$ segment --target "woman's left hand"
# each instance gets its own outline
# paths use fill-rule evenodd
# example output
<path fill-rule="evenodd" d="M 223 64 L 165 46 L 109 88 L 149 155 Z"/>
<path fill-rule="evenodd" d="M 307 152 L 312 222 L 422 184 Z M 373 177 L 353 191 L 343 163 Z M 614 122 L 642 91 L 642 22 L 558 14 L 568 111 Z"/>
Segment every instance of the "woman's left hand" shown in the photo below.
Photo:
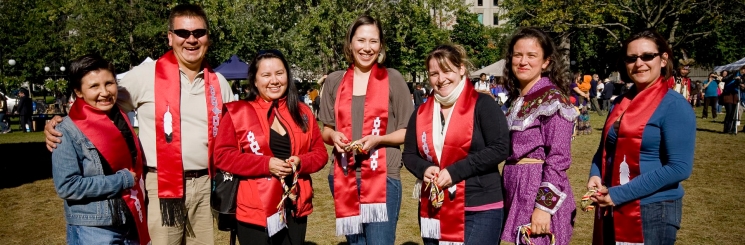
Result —
<path fill-rule="evenodd" d="M 368 153 L 373 149 L 375 149 L 382 139 L 382 136 L 374 135 L 368 135 L 358 140 L 357 142 L 363 144 L 362 149 L 363 150 Z"/>
<path fill-rule="evenodd" d="M 531 218 L 531 232 L 535 235 L 550 234 L 550 230 L 551 214 L 538 208 L 534 208 L 534 211 Z"/>
<path fill-rule="evenodd" d="M 296 167 L 298 167 L 299 166 L 301 161 L 299 157 L 297 156 L 292 156 L 286 160 L 286 162 L 295 166 Z"/>
<path fill-rule="evenodd" d="M 608 188 L 603 188 L 598 191 L 594 196 L 590 197 L 591 200 L 599 205 L 600 207 L 615 206 L 608 192 Z"/>
<path fill-rule="evenodd" d="M 436 185 L 444 189 L 449 188 L 452 184 L 452 180 L 450 175 L 447 169 L 442 169 L 439 174 L 437 178 Z"/>

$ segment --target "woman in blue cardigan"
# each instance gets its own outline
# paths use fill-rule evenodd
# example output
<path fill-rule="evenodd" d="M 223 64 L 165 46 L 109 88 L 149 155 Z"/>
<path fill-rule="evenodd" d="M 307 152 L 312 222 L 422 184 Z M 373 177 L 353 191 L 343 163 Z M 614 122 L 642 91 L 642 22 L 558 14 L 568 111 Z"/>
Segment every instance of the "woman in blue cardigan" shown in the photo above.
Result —
<path fill-rule="evenodd" d="M 683 189 L 680 182 L 688 178 L 692 170 L 696 128 L 695 116 L 686 99 L 666 86 L 664 82 L 672 73 L 672 52 L 664 38 L 653 30 L 645 30 L 633 35 L 623 43 L 621 57 L 622 81 L 633 81 L 634 85 L 629 91 L 615 100 L 604 127 L 601 143 L 593 160 L 587 188 L 598 191 L 590 197 L 599 207 L 596 212 L 594 244 L 674 244 L 681 220 Z"/>

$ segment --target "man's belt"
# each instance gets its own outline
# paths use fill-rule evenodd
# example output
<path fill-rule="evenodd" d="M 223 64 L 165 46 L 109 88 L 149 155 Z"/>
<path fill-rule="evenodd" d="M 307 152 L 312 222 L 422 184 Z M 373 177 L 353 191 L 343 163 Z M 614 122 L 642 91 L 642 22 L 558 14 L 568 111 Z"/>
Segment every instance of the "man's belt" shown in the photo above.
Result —
<path fill-rule="evenodd" d="M 184 179 L 190 179 L 199 178 L 201 177 L 209 174 L 208 169 L 202 169 L 200 170 L 186 170 L 183 175 Z M 157 168 L 148 166 L 147 171 L 151 173 L 157 173 Z"/>

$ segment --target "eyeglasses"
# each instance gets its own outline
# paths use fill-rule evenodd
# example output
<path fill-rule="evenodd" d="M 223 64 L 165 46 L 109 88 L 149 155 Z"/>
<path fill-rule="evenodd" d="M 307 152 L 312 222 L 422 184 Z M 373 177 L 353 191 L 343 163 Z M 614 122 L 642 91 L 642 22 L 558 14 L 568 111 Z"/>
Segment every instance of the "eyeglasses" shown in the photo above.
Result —
<path fill-rule="evenodd" d="M 207 29 L 199 29 L 191 30 L 181 29 L 177 29 L 175 30 L 171 30 L 171 32 L 175 34 L 177 36 L 184 39 L 188 39 L 192 34 L 197 39 L 202 37 L 206 35 L 207 33 Z"/>
<path fill-rule="evenodd" d="M 632 63 L 636 62 L 638 58 L 641 58 L 642 61 L 647 62 L 652 60 L 656 57 L 661 55 L 661 53 L 645 53 L 639 56 L 635 55 L 628 56 L 625 56 L 623 59 L 624 62 L 629 64 Z"/>

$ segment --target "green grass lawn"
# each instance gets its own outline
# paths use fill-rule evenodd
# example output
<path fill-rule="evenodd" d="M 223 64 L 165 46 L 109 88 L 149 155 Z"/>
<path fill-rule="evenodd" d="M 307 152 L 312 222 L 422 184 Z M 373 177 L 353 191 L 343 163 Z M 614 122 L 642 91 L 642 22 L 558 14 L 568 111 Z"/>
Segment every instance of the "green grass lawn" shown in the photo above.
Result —
<path fill-rule="evenodd" d="M 683 182 L 685 190 L 683 217 L 677 244 L 742 244 L 742 238 L 745 233 L 745 212 L 736 195 L 743 193 L 745 176 L 745 133 L 734 136 L 719 133 L 722 129 L 723 114 L 714 121 L 700 119 L 701 112 L 700 107 L 697 111 L 698 119 L 694 168 L 691 178 Z M 51 179 L 49 154 L 44 147 L 42 133 L 25 134 L 15 132 L 10 134 L 0 135 L 0 154 L 2 161 L 0 175 L 0 206 L 3 210 L 0 214 L 0 244 L 65 244 L 65 222 L 63 217 L 62 202 L 56 195 Z M 307 241 L 311 244 L 337 244 L 343 242 L 345 238 L 335 236 L 334 210 L 327 179 L 328 168 L 312 175 L 315 192 L 314 212 L 308 219 Z M 592 135 L 578 136 L 572 144 L 573 164 L 568 173 L 577 201 L 584 192 L 591 158 L 599 143 L 603 117 L 592 114 L 591 119 L 594 130 Z M 417 200 L 411 198 L 414 179 L 406 170 L 402 170 L 403 200 L 398 224 L 396 244 L 420 244 L 416 210 Z M 590 244 L 592 231 L 592 214 L 578 211 L 571 244 Z M 216 244 L 227 244 L 227 233 L 216 231 Z"/>

